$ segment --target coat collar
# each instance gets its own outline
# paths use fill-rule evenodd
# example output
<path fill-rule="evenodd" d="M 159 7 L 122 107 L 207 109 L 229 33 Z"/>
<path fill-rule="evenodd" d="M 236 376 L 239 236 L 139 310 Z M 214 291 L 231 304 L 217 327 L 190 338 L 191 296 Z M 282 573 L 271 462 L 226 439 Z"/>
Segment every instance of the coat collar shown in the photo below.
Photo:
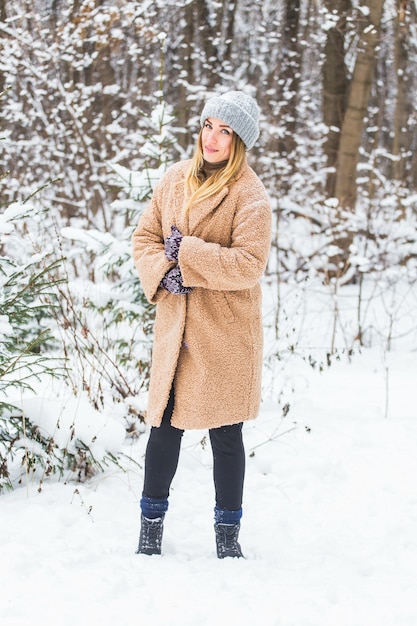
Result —
<path fill-rule="evenodd" d="M 185 235 L 193 235 L 201 222 L 203 222 L 209 214 L 217 209 L 229 192 L 229 186 L 224 187 L 216 194 L 200 202 L 193 206 L 188 216 L 184 216 L 184 204 L 185 200 L 184 185 L 185 177 L 188 167 L 189 161 L 182 169 L 181 175 L 178 181 L 175 185 L 174 195 L 175 199 L 175 213 L 176 223 L 180 225 L 181 232 Z M 246 156 L 241 167 L 231 181 L 232 184 L 241 177 L 248 166 Z"/>

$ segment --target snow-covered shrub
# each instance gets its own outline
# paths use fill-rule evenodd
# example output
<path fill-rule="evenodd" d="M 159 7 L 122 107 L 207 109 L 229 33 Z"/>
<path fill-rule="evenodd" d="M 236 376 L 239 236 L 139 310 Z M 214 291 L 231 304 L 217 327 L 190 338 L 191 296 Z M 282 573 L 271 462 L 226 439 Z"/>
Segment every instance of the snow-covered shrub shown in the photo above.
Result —
<path fill-rule="evenodd" d="M 56 237 L 55 229 L 49 228 L 47 212 L 40 215 L 31 204 L 8 206 L 0 217 L 0 243 L 2 254 L 0 261 L 0 489 L 11 488 L 24 477 L 39 480 L 52 475 L 80 480 L 87 478 L 110 463 L 118 463 L 126 429 L 122 414 L 117 414 L 116 419 L 96 410 L 90 401 L 87 385 L 75 385 L 76 377 L 72 371 L 73 355 L 62 340 L 59 330 L 74 323 L 64 313 L 70 307 L 71 313 L 81 319 L 83 314 L 74 301 L 68 302 L 70 292 L 65 268 L 66 261 L 53 251 L 54 246 L 61 250 L 48 236 Z M 104 378 L 106 374 L 120 385 L 111 374 L 111 360 L 106 352 L 107 345 L 101 336 L 95 345 L 87 341 L 88 333 L 85 326 L 79 336 L 85 343 L 77 346 L 85 377 L 82 382 L 98 377 L 98 386 L 105 390 Z M 97 313 L 97 325 L 101 325 L 101 315 Z M 129 342 L 129 333 L 125 330 L 124 340 Z M 96 365 L 102 361 L 106 365 L 101 369 Z M 119 370 L 122 380 L 124 369 L 120 366 Z M 130 294 L 125 292 L 124 296 L 129 300 Z"/>
<path fill-rule="evenodd" d="M 55 340 L 51 332 L 52 314 L 56 301 L 55 285 L 50 280 L 51 272 L 56 270 L 59 261 L 49 259 L 47 255 L 36 254 L 28 256 L 26 260 L 17 260 L 3 254 L 0 257 L 0 451 L 0 488 L 9 482 L 8 460 L 13 456 L 16 444 L 24 429 L 21 421 L 10 422 L 10 412 L 14 410 L 9 396 L 30 390 L 34 380 L 39 380 L 45 375 L 55 377 L 62 374 L 62 360 L 53 358 L 49 350 L 55 345 Z M 8 206 L 0 217 L 0 245 L 3 249 L 4 239 L 13 229 L 13 219 L 24 219 L 30 209 L 23 206 Z"/>
<path fill-rule="evenodd" d="M 39 489 L 46 478 L 53 476 L 59 479 L 83 481 L 112 464 L 120 464 L 121 451 L 125 435 L 125 429 L 121 423 L 110 417 L 106 417 L 93 409 L 86 396 L 81 394 L 77 398 L 71 394 L 67 397 L 52 398 L 35 395 L 23 396 L 19 402 L 20 407 L 8 407 L 3 413 L 3 422 L 7 424 L 7 429 L 1 432 L 0 446 L 8 446 L 7 453 L 1 458 L 0 489 L 9 488 L 24 481 L 38 481 Z"/>

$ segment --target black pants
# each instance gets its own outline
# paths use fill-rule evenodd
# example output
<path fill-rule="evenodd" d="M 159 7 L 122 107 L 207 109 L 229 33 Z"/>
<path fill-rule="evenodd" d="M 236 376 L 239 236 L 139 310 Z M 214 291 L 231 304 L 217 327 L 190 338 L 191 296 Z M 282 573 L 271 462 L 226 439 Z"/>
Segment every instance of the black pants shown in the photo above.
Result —
<path fill-rule="evenodd" d="M 245 468 L 245 455 L 242 436 L 242 423 L 210 429 L 209 433 L 213 454 L 213 471 L 217 508 L 235 511 L 241 509 L 242 503 Z M 145 461 L 145 471 L 143 495 L 152 498 L 168 498 L 171 484 L 177 469 L 183 431 L 171 426 L 171 418 L 174 406 L 174 395 L 172 391 L 159 428 L 152 427 L 147 445 Z"/>

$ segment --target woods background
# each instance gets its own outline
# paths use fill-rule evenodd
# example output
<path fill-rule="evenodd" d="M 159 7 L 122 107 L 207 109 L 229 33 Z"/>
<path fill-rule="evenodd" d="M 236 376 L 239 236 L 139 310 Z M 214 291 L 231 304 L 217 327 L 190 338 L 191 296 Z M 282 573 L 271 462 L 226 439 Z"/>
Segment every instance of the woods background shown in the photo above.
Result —
<path fill-rule="evenodd" d="M 62 181 L 42 196 L 67 221 L 83 218 L 86 224 L 112 229 L 115 213 L 109 209 L 111 202 L 108 161 L 117 161 L 136 171 L 144 168 L 144 157 L 141 152 L 149 127 L 148 118 L 161 93 L 174 114 L 172 159 L 189 155 L 198 129 L 198 116 L 205 99 L 215 89 L 244 89 L 257 98 L 262 111 L 262 139 L 251 153 L 251 159 L 271 195 L 277 212 L 289 212 L 323 228 L 329 216 L 322 206 L 328 198 L 336 198 L 338 209 L 332 210 L 331 221 L 341 219 L 341 210 L 364 211 L 371 219 L 389 197 L 397 219 L 402 219 L 417 185 L 416 45 L 417 5 L 410 0 L 374 0 L 370 2 L 286 0 L 278 1 L 147 0 L 132 2 L 37 0 L 33 2 L 0 0 L 1 44 L 0 89 L 11 88 L 1 102 L 3 168 L 10 172 L 3 193 L 3 202 L 22 199 L 55 176 Z M 352 240 L 352 224 L 335 238 L 345 260 Z"/>

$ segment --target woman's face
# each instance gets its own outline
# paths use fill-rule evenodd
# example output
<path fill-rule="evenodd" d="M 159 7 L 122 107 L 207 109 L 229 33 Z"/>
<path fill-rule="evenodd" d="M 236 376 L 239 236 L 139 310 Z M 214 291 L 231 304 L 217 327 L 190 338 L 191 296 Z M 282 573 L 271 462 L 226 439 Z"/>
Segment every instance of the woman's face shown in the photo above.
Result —
<path fill-rule="evenodd" d="M 218 163 L 229 159 L 231 150 L 233 131 L 229 126 L 222 121 L 216 118 L 207 118 L 203 126 L 201 140 L 202 144 L 203 156 L 206 161 L 210 163 Z"/>

